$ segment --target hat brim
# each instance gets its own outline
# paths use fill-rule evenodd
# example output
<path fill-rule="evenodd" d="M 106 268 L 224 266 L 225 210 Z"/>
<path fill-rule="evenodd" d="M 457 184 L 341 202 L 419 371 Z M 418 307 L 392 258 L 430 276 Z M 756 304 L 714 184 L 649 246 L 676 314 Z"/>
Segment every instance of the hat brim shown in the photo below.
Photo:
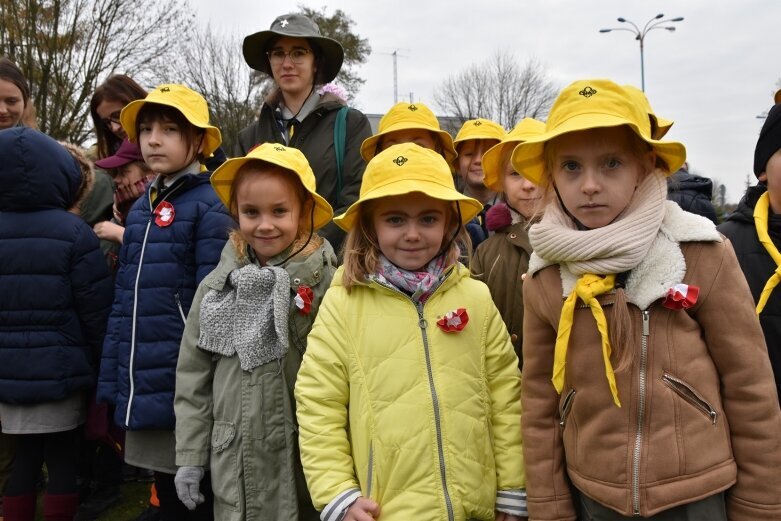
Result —
<path fill-rule="evenodd" d="M 342 214 L 333 219 L 335 224 L 348 233 L 355 225 L 360 212 L 361 205 L 369 201 L 386 197 L 404 195 L 415 192 L 422 193 L 432 198 L 459 204 L 462 226 L 473 219 L 483 208 L 482 204 L 478 201 L 462 194 L 453 189 L 420 176 L 415 176 L 402 179 L 373 188 L 369 193 L 361 195 L 360 199 L 354 203 Z"/>
<path fill-rule="evenodd" d="M 505 154 L 510 153 L 521 140 L 515 141 L 503 141 L 492 147 L 485 152 L 482 157 L 482 167 L 484 175 L 483 184 L 494 192 L 503 192 L 502 179 L 504 173 L 503 171 L 502 158 Z"/>
<path fill-rule="evenodd" d="M 655 154 L 665 161 L 669 168 L 668 175 L 678 170 L 684 163 L 686 156 L 685 146 L 681 143 L 669 141 L 664 142 L 644 137 L 636 125 L 623 118 L 607 114 L 595 114 L 581 114 L 573 117 L 559 125 L 552 131 L 543 133 L 518 144 L 513 150 L 511 162 L 515 170 L 534 184 L 540 186 L 545 174 L 544 144 L 552 139 L 568 133 L 606 127 L 629 126 L 632 130 L 652 147 Z"/>
<path fill-rule="evenodd" d="M 139 160 L 132 158 L 121 157 L 116 155 L 114 156 L 110 156 L 103 159 L 98 160 L 94 161 L 94 165 L 99 168 L 106 170 L 111 169 L 116 169 L 134 162 Z"/>
<path fill-rule="evenodd" d="M 321 79 L 324 84 L 333 81 L 340 71 L 344 58 L 344 51 L 340 43 L 330 38 L 319 36 L 304 36 L 297 34 L 291 34 L 270 30 L 263 30 L 245 37 L 242 48 L 245 62 L 253 69 L 273 77 L 266 54 L 266 48 L 270 40 L 280 37 L 303 38 L 316 44 L 322 51 L 325 60 L 320 65 L 323 69 L 321 73 Z"/>
<path fill-rule="evenodd" d="M 210 181 L 217 195 L 226 208 L 230 208 L 231 186 L 239 169 L 248 162 L 257 160 L 260 158 L 248 157 L 242 157 L 228 160 L 224 163 L 211 174 Z M 313 197 L 314 205 L 313 229 L 318 230 L 330 222 L 333 217 L 333 210 L 329 203 L 320 195 L 306 188 L 308 193 Z M 286 170 L 291 170 L 288 166 L 275 161 L 269 158 L 263 158 L 262 160 L 269 163 L 275 164 Z"/>
<path fill-rule="evenodd" d="M 120 114 L 120 122 L 127 135 L 128 140 L 132 142 L 138 142 L 138 137 L 136 131 L 136 122 L 138 114 L 142 107 L 146 104 L 152 104 L 171 107 L 179 111 L 192 125 L 205 130 L 204 136 L 202 153 L 203 157 L 209 157 L 219 147 L 222 142 L 221 133 L 217 127 L 199 122 L 199 118 L 188 110 L 173 103 L 168 103 L 160 101 L 150 101 L 142 99 L 133 101 L 124 107 Z"/>
<path fill-rule="evenodd" d="M 371 136 L 364 140 L 361 146 L 361 156 L 367 162 L 371 160 L 377 153 L 377 145 L 384 136 L 397 131 L 412 129 L 420 129 L 432 132 L 438 135 L 443 146 L 444 157 L 448 164 L 453 168 L 458 155 L 455 149 L 452 136 L 447 131 L 424 127 L 417 124 L 411 124 L 407 122 L 402 122 L 398 124 L 389 126 L 385 131 Z"/>
<path fill-rule="evenodd" d="M 654 115 L 653 117 L 655 120 L 655 130 L 652 137 L 657 140 L 658 140 L 665 136 L 670 130 L 674 123 L 672 120 L 668 120 Z"/>

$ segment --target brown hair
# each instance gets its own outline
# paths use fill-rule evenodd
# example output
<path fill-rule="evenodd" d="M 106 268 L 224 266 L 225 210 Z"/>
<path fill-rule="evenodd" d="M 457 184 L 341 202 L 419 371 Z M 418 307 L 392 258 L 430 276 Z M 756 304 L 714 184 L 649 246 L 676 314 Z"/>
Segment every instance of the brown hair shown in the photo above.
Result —
<path fill-rule="evenodd" d="M 90 111 L 97 139 L 98 160 L 112 155 L 117 150 L 121 143 L 121 139 L 116 136 L 102 121 L 96 110 L 104 101 L 120 103 L 124 106 L 135 100 L 146 98 L 148 92 L 127 75 L 117 74 L 109 77 L 100 85 L 96 89 L 90 101 Z"/>
<path fill-rule="evenodd" d="M 306 189 L 297 174 L 279 166 L 259 159 L 253 159 L 243 164 L 237 172 L 231 184 L 228 209 L 231 214 L 238 223 L 238 216 L 237 193 L 240 186 L 251 177 L 263 174 L 279 175 L 294 188 L 298 200 L 301 205 L 301 220 L 298 227 L 298 232 L 292 244 L 291 251 L 295 252 L 301 249 L 295 257 L 308 256 L 319 248 L 323 243 L 323 239 L 316 233 L 311 233 L 310 221 L 314 207 L 314 200 L 311 195 Z M 231 241 L 235 248 L 240 260 L 246 261 L 246 248 L 247 240 L 238 228 L 231 233 Z"/>
<path fill-rule="evenodd" d="M 94 180 L 94 168 L 92 162 L 86 158 L 83 150 L 75 145 L 67 142 L 59 142 L 69 153 L 74 159 L 80 168 L 81 174 L 81 182 L 70 207 L 69 212 L 80 215 L 84 202 L 93 188 Z"/>
<path fill-rule="evenodd" d="M 26 107 L 29 102 L 31 96 L 31 92 L 29 84 L 26 78 L 19 67 L 13 62 L 3 55 L 0 59 L 0 79 L 7 81 L 15 85 L 21 92 L 24 104 Z"/>
<path fill-rule="evenodd" d="M 623 286 L 619 285 L 615 290 L 615 296 L 609 329 L 609 337 L 613 355 L 617 362 L 615 371 L 619 372 L 629 368 L 634 364 L 636 339 L 635 326 Z M 550 200 L 556 197 L 552 176 L 556 166 L 555 162 L 559 147 L 559 141 L 555 138 L 545 143 L 544 150 L 545 171 L 542 180 L 542 188 L 544 195 L 544 200 Z M 652 151 L 652 147 L 627 125 L 618 127 L 623 130 L 629 152 L 633 157 L 642 163 L 647 158 L 647 154 Z M 654 167 L 669 173 L 669 167 L 657 154 Z M 650 174 L 649 170 L 644 172 L 641 179 Z M 605 139 L 602 135 L 595 139 Z M 585 133 L 595 129 L 578 132 Z"/>
<path fill-rule="evenodd" d="M 140 128 L 141 124 L 150 124 L 156 122 L 170 122 L 175 124 L 179 127 L 181 137 L 188 149 L 196 148 L 194 157 L 188 159 L 188 164 L 196 159 L 203 162 L 204 158 L 202 153 L 197 150 L 202 142 L 205 135 L 205 130 L 192 124 L 184 115 L 181 111 L 173 107 L 154 103 L 145 103 L 138 112 L 135 123 L 136 136 L 140 136 Z"/>
<path fill-rule="evenodd" d="M 348 233 L 343 248 L 343 263 L 344 271 L 342 283 L 349 292 L 354 285 L 365 282 L 368 276 L 377 272 L 381 252 L 373 222 L 373 211 L 376 201 L 368 201 L 359 205 L 357 218 L 354 226 Z M 466 258 L 471 258 L 472 254 L 471 240 L 467 231 L 463 225 L 459 226 L 459 215 L 453 205 L 448 205 L 448 223 L 443 241 L 450 241 L 444 254 L 448 266 L 458 261 L 462 254 L 461 247 L 467 249 Z M 459 229 L 454 238 L 452 232 Z"/>

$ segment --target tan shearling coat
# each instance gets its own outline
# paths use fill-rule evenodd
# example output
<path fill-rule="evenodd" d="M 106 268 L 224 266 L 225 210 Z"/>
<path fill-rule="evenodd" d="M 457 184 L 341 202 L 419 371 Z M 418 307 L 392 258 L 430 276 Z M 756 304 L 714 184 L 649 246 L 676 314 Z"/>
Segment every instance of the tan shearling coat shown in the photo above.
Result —
<path fill-rule="evenodd" d="M 650 516 L 678 505 L 702 499 L 725 489 L 730 521 L 781 520 L 781 414 L 767 351 L 749 290 L 730 243 L 715 237 L 709 242 L 693 242 L 699 233 L 690 227 L 702 225 L 679 213 L 664 224 L 648 257 L 634 271 L 643 273 L 635 283 L 638 303 L 629 303 L 636 335 L 634 365 L 615 374 L 622 408 L 614 406 L 605 375 L 598 330 L 590 309 L 579 301 L 570 338 L 563 392 L 558 396 L 551 382 L 556 333 L 566 289 L 573 281 L 558 264 L 546 267 L 526 279 L 524 290 L 524 373 L 522 393 L 524 450 L 530 520 L 576 520 L 568 479 L 579 491 L 625 516 Z M 677 280 L 701 289 L 695 306 L 687 311 L 665 308 L 657 294 Z M 610 323 L 614 293 L 599 297 Z"/>

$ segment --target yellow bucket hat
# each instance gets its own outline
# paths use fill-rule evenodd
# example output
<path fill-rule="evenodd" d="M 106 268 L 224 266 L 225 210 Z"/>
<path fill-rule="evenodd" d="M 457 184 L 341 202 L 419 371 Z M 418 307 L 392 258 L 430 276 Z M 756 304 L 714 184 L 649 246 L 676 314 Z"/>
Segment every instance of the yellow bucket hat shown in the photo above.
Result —
<path fill-rule="evenodd" d="M 642 106 L 622 87 L 609 80 L 600 79 L 578 80 L 562 90 L 551 108 L 544 132 L 517 145 L 513 152 L 511 160 L 514 170 L 539 186 L 545 174 L 544 144 L 552 139 L 567 133 L 591 129 L 627 125 L 640 137 L 651 146 L 656 155 L 665 161 L 671 173 L 677 171 L 685 161 L 686 153 L 684 145 L 677 142 L 657 140 L 651 137 L 651 123 L 647 110 Z"/>
<path fill-rule="evenodd" d="M 136 127 L 136 119 L 141 108 L 148 103 L 172 107 L 178 110 L 192 125 L 205 130 L 202 155 L 207 158 L 219 147 L 222 141 L 220 129 L 209 124 L 209 113 L 206 100 L 198 93 L 182 85 L 176 84 L 164 84 L 157 87 L 143 99 L 131 102 L 122 109 L 120 116 L 121 124 L 131 142 L 137 142 Z"/>
<path fill-rule="evenodd" d="M 661 139 L 670 129 L 675 122 L 659 117 L 653 110 L 648 99 L 643 91 L 631 85 L 623 85 L 623 87 L 636 103 L 640 104 L 643 108 L 647 110 L 651 123 L 651 135 L 653 139 Z"/>
<path fill-rule="evenodd" d="M 234 179 L 239 169 L 248 162 L 257 159 L 273 164 L 290 171 L 297 175 L 304 187 L 314 200 L 314 230 L 318 229 L 329 223 L 333 217 L 333 210 L 329 203 L 316 192 L 316 183 L 314 174 L 304 154 L 297 149 L 273 143 L 264 143 L 251 150 L 246 156 L 228 160 L 215 170 L 210 179 L 212 186 L 220 199 L 226 207 L 230 207 L 231 187 Z"/>
<path fill-rule="evenodd" d="M 462 194 L 455 189 L 450 167 L 442 156 L 435 152 L 413 143 L 401 143 L 390 147 L 378 154 L 369 161 L 363 176 L 359 199 L 349 207 L 345 213 L 334 218 L 334 222 L 345 231 L 350 231 L 354 226 L 359 215 L 360 206 L 367 201 L 416 192 L 420 192 L 432 198 L 457 203 L 460 208 L 462 224 L 466 224 L 480 212 L 482 204 L 478 201 Z"/>
<path fill-rule="evenodd" d="M 380 120 L 377 133 L 364 140 L 361 146 L 361 155 L 366 162 L 370 161 L 376 154 L 377 144 L 383 136 L 396 131 L 411 129 L 423 129 L 438 135 L 442 144 L 446 161 L 452 165 L 457 156 L 452 137 L 448 132 L 441 130 L 439 122 L 433 112 L 425 105 L 421 103 L 412 103 L 400 102 L 393 106 Z"/>
<path fill-rule="evenodd" d="M 515 146 L 520 143 L 526 141 L 530 138 L 542 134 L 545 130 L 545 123 L 531 118 L 524 118 L 508 133 L 504 136 L 498 144 L 492 147 L 484 153 L 482 160 L 482 166 L 484 174 L 484 184 L 489 188 L 495 192 L 502 192 L 503 164 L 503 158 L 512 151 Z"/>
<path fill-rule="evenodd" d="M 469 140 L 481 140 L 485 139 L 492 140 L 500 140 L 505 136 L 507 132 L 502 126 L 495 122 L 484 118 L 480 118 L 472 120 L 468 120 L 462 125 L 453 142 L 457 150 L 458 145 L 463 142 Z"/>

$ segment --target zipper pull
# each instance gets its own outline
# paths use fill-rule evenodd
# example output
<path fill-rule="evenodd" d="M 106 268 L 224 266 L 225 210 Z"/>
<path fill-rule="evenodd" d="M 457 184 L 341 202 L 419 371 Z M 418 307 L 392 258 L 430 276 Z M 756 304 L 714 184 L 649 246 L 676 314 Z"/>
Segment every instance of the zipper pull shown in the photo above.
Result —
<path fill-rule="evenodd" d="M 650 320 L 649 316 L 650 314 L 648 310 L 647 310 L 642 311 L 643 336 L 647 336 L 646 337 L 650 335 Z"/>
<path fill-rule="evenodd" d="M 418 304 L 417 307 L 419 317 L 419 321 L 418 323 L 419 327 L 423 330 L 426 330 L 427 326 L 427 322 L 425 318 L 424 317 L 423 312 L 422 305 Z"/>

